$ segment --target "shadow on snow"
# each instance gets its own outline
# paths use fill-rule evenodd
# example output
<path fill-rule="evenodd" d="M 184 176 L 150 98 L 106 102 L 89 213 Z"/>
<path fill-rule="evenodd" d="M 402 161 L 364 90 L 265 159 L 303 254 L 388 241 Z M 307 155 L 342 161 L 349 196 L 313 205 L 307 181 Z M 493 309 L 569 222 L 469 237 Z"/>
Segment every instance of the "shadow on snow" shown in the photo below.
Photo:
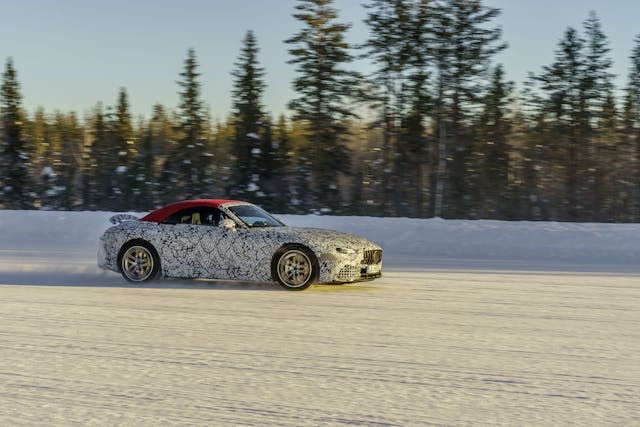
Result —
<path fill-rule="evenodd" d="M 98 287 L 121 288 L 152 289 L 176 289 L 209 290 L 263 291 L 280 291 L 287 292 L 279 284 L 271 282 L 256 282 L 206 279 L 179 279 L 169 278 L 156 280 L 151 282 L 138 284 L 125 281 L 119 274 L 110 272 L 68 272 L 16 271 L 1 271 L 0 276 L 0 286 L 49 286 L 72 287 Z M 370 289 L 370 286 L 359 284 L 351 285 L 327 284 L 313 286 L 304 292 L 323 291 L 349 291 Z"/>

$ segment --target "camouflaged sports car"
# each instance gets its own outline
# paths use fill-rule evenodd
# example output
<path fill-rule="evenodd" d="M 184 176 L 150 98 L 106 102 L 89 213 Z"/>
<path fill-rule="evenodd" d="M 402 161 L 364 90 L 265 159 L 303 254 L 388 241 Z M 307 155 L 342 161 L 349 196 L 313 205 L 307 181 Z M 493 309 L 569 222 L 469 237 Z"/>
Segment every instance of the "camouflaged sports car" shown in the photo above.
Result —
<path fill-rule="evenodd" d="M 378 245 L 362 237 L 348 233 L 311 228 L 288 227 L 259 207 L 243 201 L 202 199 L 178 202 L 152 212 L 139 219 L 131 215 L 123 214 L 112 216 L 110 221 L 116 225 L 106 230 L 100 239 L 97 264 L 102 268 L 120 272 L 127 281 L 144 282 L 160 277 L 230 279 L 238 280 L 275 281 L 288 290 L 303 290 L 315 283 L 344 283 L 375 279 L 382 275 L 382 250 Z"/>

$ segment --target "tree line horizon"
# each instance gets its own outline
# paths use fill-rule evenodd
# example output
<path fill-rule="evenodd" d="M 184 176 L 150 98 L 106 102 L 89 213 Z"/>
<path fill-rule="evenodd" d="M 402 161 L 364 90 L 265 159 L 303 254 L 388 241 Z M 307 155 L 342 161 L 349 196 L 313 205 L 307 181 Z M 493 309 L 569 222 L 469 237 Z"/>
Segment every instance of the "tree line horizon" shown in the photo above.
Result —
<path fill-rule="evenodd" d="M 626 87 L 615 88 L 609 42 L 596 13 L 591 11 L 580 29 L 568 27 L 556 45 L 554 61 L 531 73 L 520 92 L 506 79 L 503 65 L 494 63 L 495 55 L 508 47 L 494 21 L 501 10 L 485 6 L 481 0 L 369 0 L 365 4 L 370 37 L 362 46 L 349 46 L 344 37 L 350 25 L 342 23 L 332 0 L 298 0 L 293 15 L 302 25 L 300 30 L 285 41 L 295 70 L 293 99 L 287 104 L 291 114 L 273 118 L 262 102 L 267 71 L 260 66 L 258 41 L 251 30 L 247 32 L 233 70 L 232 110 L 225 120 L 214 123 L 203 100 L 196 51 L 189 49 L 178 82 L 180 102 L 175 110 L 156 103 L 150 117 L 133 121 L 126 88 L 121 88 L 113 108 L 98 103 L 82 121 L 74 111 L 47 113 L 41 108 L 30 114 L 22 108 L 17 66 L 7 58 L 0 91 L 0 209 L 147 211 L 174 201 L 195 198 L 236 198 L 253 202 L 277 213 L 426 217 L 472 219 L 640 222 L 640 34 L 634 40 Z M 374 71 L 364 76 L 348 66 L 357 57 L 369 59 Z M 357 113 L 367 111 L 367 120 Z"/>

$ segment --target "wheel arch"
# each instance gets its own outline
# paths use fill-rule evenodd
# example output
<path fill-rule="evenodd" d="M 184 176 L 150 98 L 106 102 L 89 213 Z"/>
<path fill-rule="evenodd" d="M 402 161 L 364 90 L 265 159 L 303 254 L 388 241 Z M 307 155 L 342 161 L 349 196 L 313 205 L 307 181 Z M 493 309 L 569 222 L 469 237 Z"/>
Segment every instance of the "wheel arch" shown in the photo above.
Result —
<path fill-rule="evenodd" d="M 136 238 L 128 239 L 121 245 L 117 255 L 116 262 L 116 266 L 120 272 L 121 266 L 122 257 L 124 253 L 128 248 L 137 244 L 143 246 L 147 247 L 155 255 L 158 262 L 158 271 L 161 272 L 162 270 L 162 261 L 160 255 L 158 251 L 152 243 L 147 240 L 143 238 L 138 237 Z"/>
<path fill-rule="evenodd" d="M 313 255 L 311 262 L 315 264 L 313 281 L 318 281 L 320 277 L 320 261 L 318 252 L 308 245 L 300 242 L 292 241 L 281 244 L 274 252 L 271 259 L 271 276 L 272 280 L 277 282 L 277 264 L 281 255 L 292 249 L 301 249 L 307 251 Z"/>

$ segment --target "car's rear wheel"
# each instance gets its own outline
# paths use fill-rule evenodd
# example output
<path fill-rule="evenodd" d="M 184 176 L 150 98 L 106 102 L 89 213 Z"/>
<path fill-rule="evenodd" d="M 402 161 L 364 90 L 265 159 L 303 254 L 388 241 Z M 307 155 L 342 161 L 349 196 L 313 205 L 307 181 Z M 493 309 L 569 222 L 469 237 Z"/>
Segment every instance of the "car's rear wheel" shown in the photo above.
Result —
<path fill-rule="evenodd" d="M 272 276 L 281 286 L 288 290 L 303 290 L 307 288 L 317 281 L 319 269 L 317 258 L 312 251 L 305 247 L 300 245 L 287 245 L 282 248 L 274 255 L 272 263 Z"/>
<path fill-rule="evenodd" d="M 129 242 L 123 246 L 120 252 L 119 261 L 120 271 L 126 281 L 138 283 L 151 281 L 157 277 L 160 265 L 159 258 L 156 251 L 152 245 L 145 241 L 139 240 Z"/>

